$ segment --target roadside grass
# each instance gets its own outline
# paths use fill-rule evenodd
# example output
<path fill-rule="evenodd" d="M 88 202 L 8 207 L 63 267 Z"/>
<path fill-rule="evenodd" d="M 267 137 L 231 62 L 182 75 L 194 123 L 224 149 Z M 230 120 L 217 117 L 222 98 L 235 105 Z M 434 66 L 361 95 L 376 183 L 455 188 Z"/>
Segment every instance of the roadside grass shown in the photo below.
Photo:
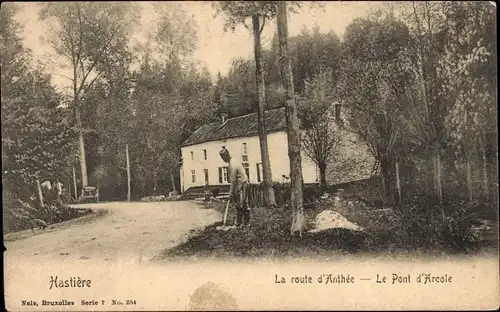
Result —
<path fill-rule="evenodd" d="M 56 222 L 48 225 L 47 230 L 42 230 L 36 229 L 35 232 L 28 230 L 23 230 L 4 234 L 4 241 L 11 241 L 18 240 L 43 233 L 51 232 L 60 230 L 71 226 L 84 224 L 89 223 L 104 216 L 108 214 L 108 211 L 103 209 L 97 209 L 95 210 L 87 208 L 80 209 L 76 208 L 67 208 L 69 209 L 73 209 L 74 211 L 71 216 L 72 217 L 60 222 Z"/>
<path fill-rule="evenodd" d="M 331 258 L 337 255 L 354 254 L 366 254 L 383 257 L 403 257 L 440 256 L 473 253 L 479 251 L 479 245 L 463 250 L 447 247 L 427 241 L 425 237 L 417 240 L 403 228 L 399 211 L 389 208 L 375 207 L 379 205 L 370 205 L 350 190 L 340 196 L 316 201 L 304 210 L 307 222 L 306 230 L 312 229 L 315 216 L 325 210 L 333 210 L 364 229 L 360 232 L 342 228 L 334 228 L 314 233 L 305 231 L 302 236 L 290 236 L 291 214 L 290 208 L 284 207 L 269 209 L 259 207 L 251 209 L 251 226 L 232 229 L 227 231 L 217 230 L 217 226 L 222 225 L 222 221 L 207 227 L 189 238 L 187 242 L 159 254 L 156 260 L 171 260 L 187 258 L 219 259 L 234 258 L 270 257 L 274 258 L 321 257 Z M 224 215 L 225 200 L 203 205 L 205 209 L 213 209 Z M 229 210 L 227 224 L 232 226 L 235 216 L 234 209 Z"/>
<path fill-rule="evenodd" d="M 314 234 L 305 232 L 301 239 L 297 233 L 294 237 L 290 235 L 291 213 L 287 208 L 280 207 L 275 209 L 255 208 L 251 210 L 251 226 L 232 229 L 226 231 L 216 230 L 217 226 L 222 225 L 222 221 L 207 227 L 195 236 L 191 237 L 186 243 L 162 252 L 159 258 L 172 257 L 201 257 L 208 258 L 231 257 L 257 257 L 270 255 L 279 257 L 294 256 L 308 256 L 320 253 L 331 248 L 337 252 L 355 252 L 361 248 L 365 237 L 364 233 L 341 229 L 333 229 Z M 206 208 L 218 210 L 223 215 L 225 207 L 225 202 L 218 202 L 206 206 Z M 315 209 L 309 209 L 305 211 L 307 220 L 311 220 L 319 212 Z M 232 224 L 234 220 L 234 214 L 232 210 L 228 215 L 228 224 Z M 311 227 L 310 223 L 306 226 Z"/>

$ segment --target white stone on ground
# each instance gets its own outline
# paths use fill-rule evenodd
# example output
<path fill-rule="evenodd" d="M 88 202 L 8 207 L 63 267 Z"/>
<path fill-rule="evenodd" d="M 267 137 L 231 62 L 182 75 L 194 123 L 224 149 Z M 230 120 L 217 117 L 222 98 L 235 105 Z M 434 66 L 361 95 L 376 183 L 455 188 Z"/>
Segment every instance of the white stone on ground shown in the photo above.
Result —
<path fill-rule="evenodd" d="M 325 210 L 318 214 L 314 222 L 314 228 L 308 232 L 317 232 L 329 229 L 336 228 L 343 228 L 352 230 L 357 231 L 363 231 L 363 228 L 349 221 L 344 217 L 338 213 L 334 211 L 330 210 Z"/>

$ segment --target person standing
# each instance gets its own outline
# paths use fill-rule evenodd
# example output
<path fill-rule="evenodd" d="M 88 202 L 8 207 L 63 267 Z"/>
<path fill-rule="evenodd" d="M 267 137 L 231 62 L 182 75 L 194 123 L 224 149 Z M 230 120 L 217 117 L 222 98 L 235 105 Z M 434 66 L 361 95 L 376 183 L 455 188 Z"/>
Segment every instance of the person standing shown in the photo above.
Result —
<path fill-rule="evenodd" d="M 250 209 L 248 206 L 248 178 L 242 164 L 231 157 L 229 152 L 224 146 L 220 152 L 221 159 L 228 164 L 228 177 L 230 184 L 230 196 L 229 200 L 235 203 L 237 215 L 236 222 L 236 226 L 240 226 L 243 222 L 247 227 L 250 223 Z"/>

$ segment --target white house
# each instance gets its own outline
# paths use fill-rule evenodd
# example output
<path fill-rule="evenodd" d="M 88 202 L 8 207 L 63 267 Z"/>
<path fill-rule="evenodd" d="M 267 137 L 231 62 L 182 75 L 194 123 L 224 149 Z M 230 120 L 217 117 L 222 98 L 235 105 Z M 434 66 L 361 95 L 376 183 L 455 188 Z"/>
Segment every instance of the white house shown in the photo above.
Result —
<path fill-rule="evenodd" d="M 250 183 L 255 184 L 263 181 L 262 165 L 258 133 L 256 113 L 250 114 L 228 119 L 226 114 L 222 113 L 219 121 L 202 126 L 197 130 L 181 145 L 182 163 L 180 171 L 182 193 L 194 187 L 229 185 L 227 177 L 227 164 L 223 162 L 219 155 L 219 151 L 224 146 L 228 149 L 232 157 L 239 159 L 247 171 Z M 288 153 L 288 143 L 286 127 L 285 107 L 265 111 L 265 122 L 267 133 L 272 178 L 276 183 L 285 181 L 283 176 L 289 177 L 290 167 Z M 319 179 L 319 174 L 316 164 L 302 152 L 302 170 L 304 183 L 317 183 Z"/>

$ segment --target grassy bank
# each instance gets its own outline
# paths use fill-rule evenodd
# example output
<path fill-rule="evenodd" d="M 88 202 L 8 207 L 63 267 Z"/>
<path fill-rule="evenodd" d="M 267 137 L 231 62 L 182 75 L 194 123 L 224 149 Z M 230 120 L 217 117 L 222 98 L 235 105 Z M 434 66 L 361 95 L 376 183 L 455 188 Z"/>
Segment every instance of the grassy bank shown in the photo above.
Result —
<path fill-rule="evenodd" d="M 363 232 L 340 228 L 334 228 L 314 233 L 307 232 L 301 237 L 290 235 L 291 215 L 290 209 L 283 207 L 273 209 L 257 208 L 251 210 L 252 217 L 251 226 L 223 231 L 215 229 L 221 222 L 210 226 L 191 238 L 185 243 L 172 249 L 163 251 L 157 259 L 199 258 L 256 257 L 270 256 L 275 257 L 314 257 L 318 256 L 331 257 L 348 253 L 391 254 L 437 255 L 468 253 L 474 253 L 485 248 L 496 249 L 498 240 L 495 236 L 484 242 L 471 243 L 463 248 L 456 248 L 427 239 L 426 233 L 415 234 L 408 228 L 404 228 L 400 214 L 392 208 L 378 209 L 361 201 L 351 194 L 347 193 L 338 197 L 336 196 L 321 200 L 305 209 L 305 214 L 307 222 L 307 229 L 311 229 L 315 218 L 321 211 L 328 210 L 336 211 L 350 221 L 364 228 Z M 214 209 L 224 214 L 225 201 L 204 204 L 206 209 Z M 232 224 L 234 220 L 234 212 L 230 211 L 228 218 L 228 224 Z"/>
<path fill-rule="evenodd" d="M 29 229 L 27 230 L 25 229 L 14 232 L 4 234 L 4 241 L 10 241 L 22 239 L 39 233 L 50 232 L 56 230 L 60 230 L 67 227 L 79 224 L 83 224 L 91 222 L 107 214 L 109 211 L 100 209 L 99 210 L 95 210 L 88 208 L 67 208 L 74 212 L 66 214 L 67 218 L 61 221 L 49 224 L 46 230 L 42 231 L 43 230 L 36 229 L 34 233 Z"/>

